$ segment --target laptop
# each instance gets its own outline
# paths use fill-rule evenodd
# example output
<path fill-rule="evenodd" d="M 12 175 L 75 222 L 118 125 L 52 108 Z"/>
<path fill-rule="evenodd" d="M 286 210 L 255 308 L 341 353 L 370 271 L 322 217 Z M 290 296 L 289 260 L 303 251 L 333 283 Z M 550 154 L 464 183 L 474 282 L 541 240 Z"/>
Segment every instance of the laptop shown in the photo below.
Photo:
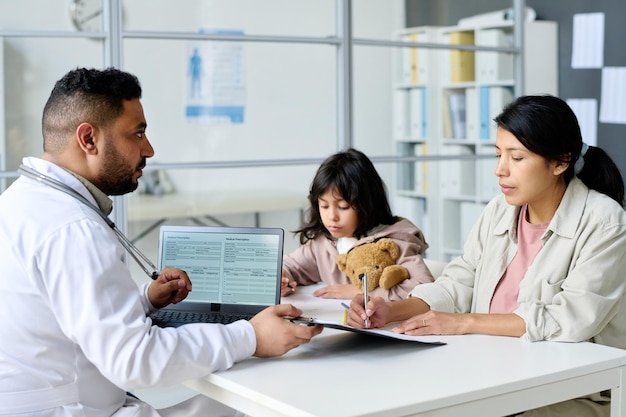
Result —
<path fill-rule="evenodd" d="M 284 230 L 279 228 L 190 226 L 178 226 L 167 225 L 159 227 L 158 270 L 168 267 L 178 268 L 186 271 L 192 282 L 192 290 L 185 300 L 161 309 L 152 316 L 153 323 L 161 327 L 177 327 L 184 324 L 201 322 L 226 324 L 242 319 L 249 319 L 266 307 L 280 303 Z"/>

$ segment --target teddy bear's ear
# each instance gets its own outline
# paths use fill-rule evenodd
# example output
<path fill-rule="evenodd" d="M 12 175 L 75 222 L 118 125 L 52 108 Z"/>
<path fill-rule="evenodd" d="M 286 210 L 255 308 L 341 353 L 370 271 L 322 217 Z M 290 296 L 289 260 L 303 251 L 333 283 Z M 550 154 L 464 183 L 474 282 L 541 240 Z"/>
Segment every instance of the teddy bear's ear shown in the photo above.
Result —
<path fill-rule="evenodd" d="M 384 239 L 380 239 L 377 243 L 379 247 L 380 250 L 387 251 L 391 257 L 392 259 L 396 260 L 400 255 L 400 251 L 398 245 L 392 240 L 388 238 L 382 238 Z"/>
<path fill-rule="evenodd" d="M 347 254 L 338 254 L 336 258 L 336 262 L 340 270 L 344 273 L 345 273 L 345 271 L 347 260 Z"/>

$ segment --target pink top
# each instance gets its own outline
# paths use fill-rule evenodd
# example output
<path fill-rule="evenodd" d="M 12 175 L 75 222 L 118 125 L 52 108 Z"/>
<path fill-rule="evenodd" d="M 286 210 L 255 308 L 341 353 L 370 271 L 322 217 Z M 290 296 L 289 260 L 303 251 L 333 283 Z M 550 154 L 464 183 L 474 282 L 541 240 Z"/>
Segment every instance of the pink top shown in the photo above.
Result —
<path fill-rule="evenodd" d="M 518 248 L 516 254 L 504 273 L 496 288 L 491 301 L 490 309 L 490 313 L 508 314 L 513 312 L 518 306 L 517 302 L 519 290 L 519 286 L 527 271 L 539 251 L 542 247 L 541 237 L 547 228 L 548 223 L 542 224 L 531 224 L 526 220 L 527 214 L 527 205 L 524 205 L 521 210 L 518 221 Z"/>

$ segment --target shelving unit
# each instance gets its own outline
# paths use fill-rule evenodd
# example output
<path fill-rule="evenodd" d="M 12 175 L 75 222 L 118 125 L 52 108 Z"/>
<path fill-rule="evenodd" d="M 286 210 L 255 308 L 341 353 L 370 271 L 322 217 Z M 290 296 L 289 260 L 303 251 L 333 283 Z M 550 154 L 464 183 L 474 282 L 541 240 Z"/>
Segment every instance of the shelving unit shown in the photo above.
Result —
<path fill-rule="evenodd" d="M 438 117 L 431 103 L 437 100 L 437 85 L 435 68 L 437 64 L 437 50 L 429 49 L 403 48 L 397 55 L 396 84 L 394 90 L 394 119 L 393 150 L 396 155 L 427 155 L 435 151 L 431 148 L 431 140 L 436 130 Z M 437 192 L 431 186 L 432 164 L 426 162 L 398 164 L 394 177 L 394 191 L 393 202 L 396 213 L 412 219 L 424 232 L 428 237 L 435 210 L 433 193 Z M 396 39 L 408 42 L 433 43 L 437 41 L 439 27 L 421 27 L 401 30 L 395 34 Z"/>
<path fill-rule="evenodd" d="M 428 155 L 454 155 L 455 159 L 398 164 L 392 195 L 395 212 L 411 219 L 423 230 L 430 245 L 426 257 L 448 261 L 461 253 L 467 234 L 487 202 L 500 193 L 494 173 L 495 158 L 476 157 L 482 155 L 495 155 L 495 124 L 492 119 L 515 97 L 516 90 L 526 94 L 558 94 L 557 37 L 556 22 L 528 21 L 524 24 L 523 46 L 524 60 L 521 91 L 515 80 L 515 53 L 478 50 L 418 48 L 401 48 L 398 58 L 398 82 L 394 87 L 394 153 L 405 156 Z M 396 32 L 396 39 L 419 43 L 458 44 L 511 49 L 514 45 L 514 22 L 507 21 L 493 24 L 410 28 Z M 414 100 L 415 91 L 422 91 L 421 100 Z M 424 126 L 415 129 L 414 120 L 420 121 Z"/>

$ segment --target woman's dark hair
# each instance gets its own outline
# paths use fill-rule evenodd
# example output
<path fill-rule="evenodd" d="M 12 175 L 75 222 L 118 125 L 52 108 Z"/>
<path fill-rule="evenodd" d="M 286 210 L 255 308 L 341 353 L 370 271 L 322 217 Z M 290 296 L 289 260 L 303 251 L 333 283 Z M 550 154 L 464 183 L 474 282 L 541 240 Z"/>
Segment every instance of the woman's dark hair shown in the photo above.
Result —
<path fill-rule="evenodd" d="M 576 175 L 581 179 L 586 186 L 610 197 L 623 206 L 624 202 L 624 184 L 620 171 L 610 157 L 600 148 L 592 146 L 584 146 L 579 125 L 576 116 L 567 103 L 561 99 L 550 95 L 520 96 L 504 108 L 503 112 L 494 119 L 497 125 L 511 133 L 530 151 L 543 157 L 549 161 L 558 161 L 570 164 L 563 174 L 566 184 Z M 581 171 L 576 172 L 576 167 L 582 165 Z M 587 151 L 581 156 L 584 147 Z M 583 159 L 578 163 L 579 158 Z"/>
<path fill-rule="evenodd" d="M 354 236 L 358 238 L 365 236 L 367 231 L 381 224 L 393 224 L 397 219 L 392 214 L 388 200 L 385 185 L 369 158 L 362 152 L 352 148 L 335 154 L 325 160 L 318 169 L 311 184 L 308 198 L 310 205 L 305 224 L 294 233 L 300 233 L 300 240 L 302 244 L 323 234 L 331 240 L 332 237 L 323 224 L 319 210 L 319 198 L 328 191 L 336 190 L 347 203 L 358 213 L 358 223 Z"/>

